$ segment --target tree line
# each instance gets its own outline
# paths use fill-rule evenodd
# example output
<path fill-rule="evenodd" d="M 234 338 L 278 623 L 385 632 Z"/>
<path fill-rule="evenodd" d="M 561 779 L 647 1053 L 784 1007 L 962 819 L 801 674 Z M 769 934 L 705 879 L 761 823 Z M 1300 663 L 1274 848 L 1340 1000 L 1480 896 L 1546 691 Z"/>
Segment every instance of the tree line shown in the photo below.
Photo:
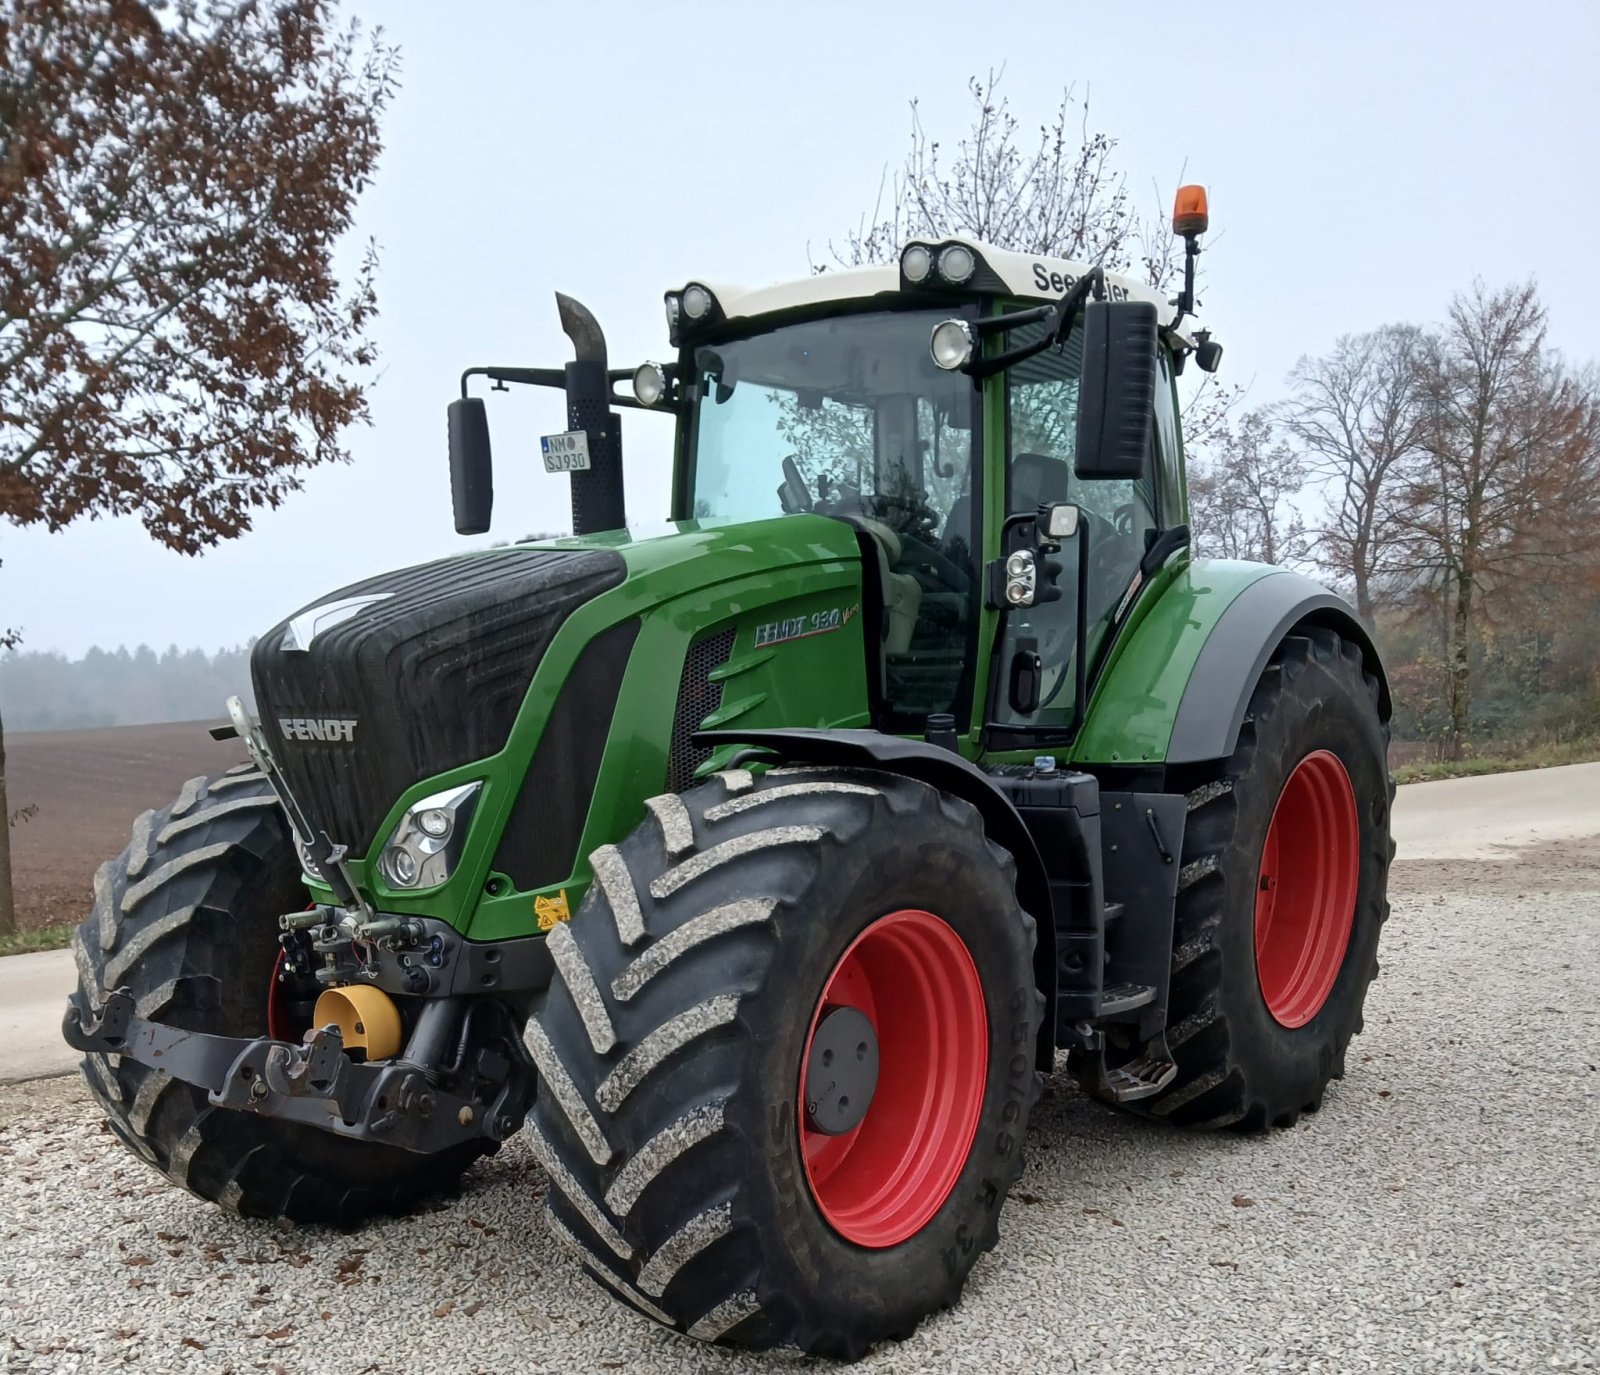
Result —
<path fill-rule="evenodd" d="M 236 693 L 250 701 L 249 645 L 208 652 L 198 648 L 181 650 L 175 644 L 159 655 L 146 644 L 134 650 L 93 648 L 77 660 L 57 652 L 13 651 L 0 658 L 0 709 L 11 732 L 76 729 L 193 720 L 223 719 L 225 698 Z"/>
<path fill-rule="evenodd" d="M 1533 282 L 1494 287 L 1479 282 L 1456 294 L 1439 325 L 1392 324 L 1341 338 L 1324 355 L 1301 358 L 1290 373 L 1288 397 L 1221 425 L 1190 472 L 1190 495 L 1198 546 L 1219 555 L 1310 565 L 1347 594 L 1385 648 L 1396 697 L 1395 738 L 1428 741 L 1441 758 L 1457 758 L 1475 742 L 1561 740 L 1600 734 L 1600 372 L 1573 366 L 1548 344 L 1546 308 Z"/>

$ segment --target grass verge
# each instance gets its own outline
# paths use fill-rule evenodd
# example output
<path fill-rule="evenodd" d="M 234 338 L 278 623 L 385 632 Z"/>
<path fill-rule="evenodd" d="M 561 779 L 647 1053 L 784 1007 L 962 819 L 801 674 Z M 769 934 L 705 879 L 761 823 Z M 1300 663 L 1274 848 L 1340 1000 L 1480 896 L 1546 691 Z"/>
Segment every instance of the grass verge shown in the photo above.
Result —
<path fill-rule="evenodd" d="M 0 935 L 0 957 L 11 955 L 64 948 L 69 945 L 75 926 L 71 923 L 61 923 L 22 931 L 8 935 Z"/>
<path fill-rule="evenodd" d="M 1400 784 L 1554 767 L 1600 760 L 1600 737 L 1581 740 L 1542 744 L 1520 751 L 1479 755 L 1452 761 L 1430 762 L 1421 761 L 1395 767 L 1392 777 Z"/>

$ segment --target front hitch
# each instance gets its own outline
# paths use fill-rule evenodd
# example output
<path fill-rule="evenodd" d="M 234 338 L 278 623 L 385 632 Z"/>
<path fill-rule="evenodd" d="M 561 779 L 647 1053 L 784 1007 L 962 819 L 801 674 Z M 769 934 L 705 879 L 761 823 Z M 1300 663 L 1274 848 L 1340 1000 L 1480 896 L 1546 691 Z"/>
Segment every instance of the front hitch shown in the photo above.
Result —
<path fill-rule="evenodd" d="M 362 1064 L 349 1059 L 337 1027 L 314 1028 L 301 1046 L 268 1038 L 235 1038 L 185 1030 L 140 1018 L 128 988 L 110 992 L 98 1006 L 80 992 L 70 996 L 61 1031 L 66 1042 L 80 1052 L 120 1055 L 205 1090 L 212 1105 L 300 1123 L 343 1136 L 430 1155 L 480 1136 L 499 1142 L 520 1128 L 532 1102 L 534 1070 L 491 1049 L 481 1052 L 470 1084 L 488 1081 L 490 1092 L 468 1098 L 435 1085 L 426 1067 L 403 1060 Z"/>

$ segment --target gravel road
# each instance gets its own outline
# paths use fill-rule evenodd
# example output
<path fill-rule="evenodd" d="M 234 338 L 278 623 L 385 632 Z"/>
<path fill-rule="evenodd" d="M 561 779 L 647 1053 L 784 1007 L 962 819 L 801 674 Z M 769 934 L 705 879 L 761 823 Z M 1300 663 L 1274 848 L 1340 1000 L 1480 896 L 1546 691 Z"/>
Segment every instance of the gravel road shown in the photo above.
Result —
<path fill-rule="evenodd" d="M 1007 1209 L 999 1249 L 979 1263 L 960 1306 L 860 1364 L 859 1371 L 1439 1371 L 1596 1370 L 1600 1349 L 1600 840 L 1556 832 L 1465 858 L 1456 852 L 1465 814 L 1429 836 L 1413 827 L 1363 1034 L 1321 1113 L 1269 1138 L 1191 1137 L 1114 1115 L 1055 1078 L 1029 1129 L 1030 1164 Z M 367 1372 L 738 1371 L 794 1368 L 797 1358 L 744 1356 L 698 1347 L 620 1309 L 546 1237 L 538 1219 L 544 1179 L 519 1141 L 473 1172 L 462 1195 L 423 1216 L 346 1234 L 233 1220 L 170 1187 L 114 1144 L 73 1080 L 44 1080 L 0 1089 L 0 1365 L 7 1371 Z"/>

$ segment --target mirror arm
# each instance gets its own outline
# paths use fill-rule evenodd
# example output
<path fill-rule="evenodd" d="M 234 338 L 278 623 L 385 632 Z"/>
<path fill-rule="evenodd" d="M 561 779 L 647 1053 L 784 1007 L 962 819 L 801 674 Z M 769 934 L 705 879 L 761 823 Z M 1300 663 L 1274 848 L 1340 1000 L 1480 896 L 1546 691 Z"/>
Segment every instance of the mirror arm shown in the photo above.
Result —
<path fill-rule="evenodd" d="M 461 394 L 463 398 L 468 396 L 468 378 L 477 375 L 485 376 L 497 384 L 497 389 L 503 390 L 506 383 L 553 387 L 561 390 L 565 385 L 564 371 L 558 369 L 549 369 L 493 366 L 481 366 L 466 369 L 461 376 Z"/>

